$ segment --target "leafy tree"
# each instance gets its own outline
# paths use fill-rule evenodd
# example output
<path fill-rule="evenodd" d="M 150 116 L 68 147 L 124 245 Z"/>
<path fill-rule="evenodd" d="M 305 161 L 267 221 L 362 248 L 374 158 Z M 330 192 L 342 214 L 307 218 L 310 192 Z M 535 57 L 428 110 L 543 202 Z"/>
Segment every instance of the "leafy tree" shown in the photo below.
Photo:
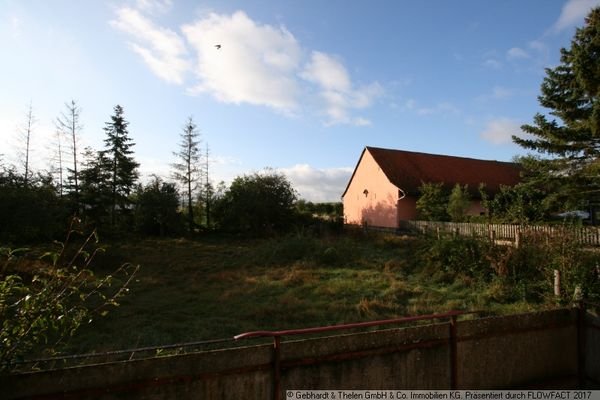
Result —
<path fill-rule="evenodd" d="M 547 216 L 544 210 L 547 208 L 543 206 L 544 199 L 544 195 L 533 186 L 525 184 L 520 184 L 513 187 L 505 186 L 501 186 L 499 191 L 492 199 L 487 201 L 487 209 L 492 220 L 499 223 L 524 224 L 538 222 L 544 220 Z"/>
<path fill-rule="evenodd" d="M 579 207 L 588 202 L 597 202 L 600 198 L 600 66 L 600 8 L 594 8 L 587 17 L 585 26 L 577 30 L 569 49 L 561 49 L 561 63 L 555 67 L 546 69 L 546 75 L 541 86 L 540 104 L 549 110 L 549 116 L 539 113 L 534 116 L 533 124 L 521 126 L 530 137 L 521 137 L 513 136 L 513 141 L 526 149 L 532 150 L 538 154 L 529 158 L 527 165 L 526 182 L 533 184 L 547 196 L 547 205 L 552 209 Z"/>
<path fill-rule="evenodd" d="M 163 182 L 159 177 L 154 176 L 153 180 L 144 187 L 140 186 L 138 190 L 136 209 L 136 228 L 142 233 L 162 236 L 176 234 L 181 232 L 181 216 L 178 212 L 179 202 L 179 194 L 174 183 Z"/>
<path fill-rule="evenodd" d="M 448 201 L 448 197 L 444 190 L 443 183 L 424 183 L 419 187 L 420 196 L 416 203 L 416 208 L 420 218 L 432 221 L 444 221 L 448 219 L 447 207 Z"/>
<path fill-rule="evenodd" d="M 256 173 L 235 178 L 229 188 L 216 203 L 214 209 L 216 221 L 222 229 L 226 229 L 258 234 L 268 234 L 289 229 L 293 223 L 295 215 L 295 203 L 297 195 L 291 184 L 284 175 L 271 170 L 267 170 L 262 173 Z"/>
<path fill-rule="evenodd" d="M 0 240 L 16 243 L 29 243 L 33 241 L 50 240 L 56 239 L 64 230 L 64 226 L 67 219 L 67 210 L 64 203 L 58 196 L 50 176 L 39 175 L 30 177 L 26 180 L 25 176 L 18 173 L 16 169 L 1 167 L 0 174 Z"/>
<path fill-rule="evenodd" d="M 462 188 L 460 184 L 456 184 L 452 190 L 448 199 L 447 212 L 453 222 L 463 222 L 465 219 L 468 210 L 471 203 L 471 197 L 468 190 L 468 185 L 463 186 Z"/>
<path fill-rule="evenodd" d="M 117 208 L 122 212 L 127 209 L 130 204 L 129 196 L 134 188 L 138 177 L 137 169 L 139 165 L 132 156 L 133 152 L 131 148 L 135 145 L 129 135 L 127 128 L 129 123 L 124 119 L 122 106 L 118 105 L 114 107 L 114 115 L 111 116 L 111 121 L 106 123 L 104 129 L 107 136 L 105 140 L 105 149 L 101 153 L 102 163 L 99 165 L 106 168 L 110 171 L 109 185 L 111 189 L 111 206 L 110 211 L 111 221 L 111 225 L 115 226 L 116 220 Z"/>
<path fill-rule="evenodd" d="M 201 155 L 199 145 L 199 135 L 196 125 L 193 120 L 190 116 L 184 127 L 180 137 L 179 150 L 173 153 L 180 161 L 171 165 L 175 170 L 173 174 L 174 179 L 180 183 L 185 189 L 185 194 L 187 198 L 187 215 L 189 232 L 193 232 L 194 226 L 194 208 L 193 203 L 194 193 L 197 189 L 200 178 L 200 163 Z"/>

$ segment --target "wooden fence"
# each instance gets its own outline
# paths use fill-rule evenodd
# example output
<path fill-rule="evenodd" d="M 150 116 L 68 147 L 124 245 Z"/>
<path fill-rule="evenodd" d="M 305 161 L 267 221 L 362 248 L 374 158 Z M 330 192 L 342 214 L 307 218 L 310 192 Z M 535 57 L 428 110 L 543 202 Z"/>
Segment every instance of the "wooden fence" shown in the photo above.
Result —
<path fill-rule="evenodd" d="M 486 237 L 493 238 L 496 240 L 504 240 L 517 241 L 519 236 L 523 233 L 530 233 L 535 232 L 552 236 L 567 234 L 573 235 L 576 240 L 580 243 L 587 246 L 600 246 L 600 227 L 595 227 L 559 225 L 561 226 L 541 225 L 494 224 L 476 223 L 461 223 L 429 221 L 401 221 L 399 228 L 402 231 L 415 231 L 423 233 L 448 233 L 457 234 L 463 236 Z"/>

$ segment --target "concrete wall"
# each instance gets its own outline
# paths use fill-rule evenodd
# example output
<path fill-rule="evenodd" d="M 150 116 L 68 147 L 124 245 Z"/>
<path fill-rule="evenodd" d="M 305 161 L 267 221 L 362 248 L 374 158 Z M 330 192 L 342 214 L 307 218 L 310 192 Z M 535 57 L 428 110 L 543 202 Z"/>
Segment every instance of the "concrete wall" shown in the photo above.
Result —
<path fill-rule="evenodd" d="M 465 389 L 477 387 L 483 389 L 527 387 L 525 386 L 557 380 L 562 383 L 566 381 L 576 384 L 577 372 L 577 317 L 575 309 L 531 314 L 518 315 L 463 322 L 458 326 L 458 386 Z"/>
<path fill-rule="evenodd" d="M 521 388 L 539 384 L 548 388 L 549 381 L 574 387 L 577 381 L 578 349 L 577 314 L 575 310 L 556 310 L 540 313 L 463 321 L 457 323 L 456 364 L 451 363 L 450 324 L 445 323 L 407 328 L 388 329 L 379 331 L 282 342 L 280 349 L 280 392 L 292 389 L 449 389 L 451 384 L 452 365 L 456 366 L 457 387 L 466 389 Z M 274 378 L 274 351 L 271 345 L 256 346 L 203 352 L 193 354 L 89 366 L 0 377 L 1 397 L 9 399 L 50 395 L 77 398 L 190 399 L 195 398 L 208 399 L 273 398 Z M 589 375 L 599 380 L 600 338 L 597 331 L 588 330 L 585 353 Z"/>
<path fill-rule="evenodd" d="M 376 388 L 387 389 L 408 389 L 417 386 L 422 389 L 449 388 L 450 377 L 448 365 L 449 356 L 448 341 L 448 327 L 444 324 L 413 328 L 395 329 L 373 332 L 338 336 L 311 341 L 296 341 L 282 346 L 282 366 L 285 370 L 282 376 L 282 389 L 351 389 L 364 390 Z"/>
<path fill-rule="evenodd" d="M 585 351 L 584 357 L 585 361 L 585 369 L 587 377 L 591 378 L 586 383 L 592 388 L 600 390 L 600 316 L 596 315 L 587 315 L 585 334 L 582 339 L 584 343 Z"/>

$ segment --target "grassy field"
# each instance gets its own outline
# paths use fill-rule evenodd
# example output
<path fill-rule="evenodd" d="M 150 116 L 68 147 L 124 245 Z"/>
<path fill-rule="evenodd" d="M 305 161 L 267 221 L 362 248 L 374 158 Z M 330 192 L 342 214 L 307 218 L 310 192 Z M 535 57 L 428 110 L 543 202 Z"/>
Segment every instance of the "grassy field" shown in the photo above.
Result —
<path fill-rule="evenodd" d="M 387 236 L 363 236 L 358 234 L 319 238 L 303 235 L 293 235 L 274 239 L 243 239 L 227 237 L 209 236 L 195 240 L 179 239 L 159 239 L 107 245 L 107 252 L 97 260 L 97 272 L 107 271 L 126 261 L 142 265 L 128 295 L 107 315 L 81 328 L 71 342 L 68 353 L 96 352 L 230 337 L 246 331 L 297 328 L 381 319 L 459 309 L 465 310 L 486 309 L 490 314 L 530 310 L 534 306 L 506 297 L 504 286 L 494 281 L 486 282 L 461 274 L 450 274 L 421 264 L 426 247 L 422 239 Z"/>

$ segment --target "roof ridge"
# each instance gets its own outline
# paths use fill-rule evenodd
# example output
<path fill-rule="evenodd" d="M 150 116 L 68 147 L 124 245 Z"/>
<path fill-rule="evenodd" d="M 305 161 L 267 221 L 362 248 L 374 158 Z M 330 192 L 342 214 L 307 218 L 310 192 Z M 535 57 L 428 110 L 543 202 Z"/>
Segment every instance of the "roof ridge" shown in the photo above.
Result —
<path fill-rule="evenodd" d="M 484 159 L 471 157 L 461 156 L 457 156 L 445 154 L 427 153 L 428 152 L 417 151 L 401 150 L 399 149 L 385 148 L 373 146 L 365 146 L 365 149 L 372 150 L 379 150 L 392 152 L 413 154 L 417 155 L 421 155 L 439 157 L 445 157 L 455 159 L 460 159 L 480 161 L 501 163 L 517 165 L 517 163 L 510 161 L 504 161 Z"/>

